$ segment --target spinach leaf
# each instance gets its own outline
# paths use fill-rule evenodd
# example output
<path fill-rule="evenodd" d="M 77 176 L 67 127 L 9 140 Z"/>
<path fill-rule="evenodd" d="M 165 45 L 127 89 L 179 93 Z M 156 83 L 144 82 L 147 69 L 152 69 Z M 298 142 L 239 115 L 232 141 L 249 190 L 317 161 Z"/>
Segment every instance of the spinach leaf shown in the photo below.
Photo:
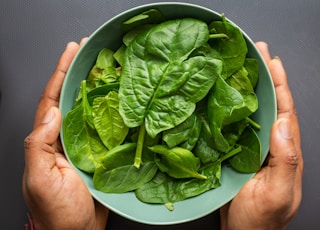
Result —
<path fill-rule="evenodd" d="M 192 132 L 188 139 L 179 145 L 179 147 L 181 147 L 190 151 L 192 151 L 196 145 L 198 141 L 200 134 L 201 130 L 201 126 L 202 126 L 200 118 L 196 115 L 195 118 L 194 126 L 192 128 Z"/>
<path fill-rule="evenodd" d="M 112 50 L 105 48 L 103 48 L 99 53 L 96 62 L 96 67 L 100 69 L 105 69 L 109 67 L 115 67 L 116 65 L 115 59 L 113 58 L 114 52 Z"/>
<path fill-rule="evenodd" d="M 129 128 L 125 125 L 121 116 L 120 116 L 118 108 L 119 108 L 118 93 L 115 91 L 111 91 L 104 97 L 98 97 L 94 99 L 92 108 L 94 125 L 102 141 L 109 150 L 121 144 L 125 139 L 128 133 Z"/>
<path fill-rule="evenodd" d="M 224 124 L 229 123 L 240 120 L 247 117 L 257 110 L 258 106 L 258 100 L 250 81 L 248 77 L 247 78 L 248 73 L 245 68 L 242 67 L 234 74 L 225 81 L 229 84 L 229 85 L 237 90 L 241 95 L 243 99 L 244 106 L 242 108 L 238 108 L 235 110 L 233 110 L 228 122 L 225 121 Z"/>
<path fill-rule="evenodd" d="M 178 146 L 182 147 L 191 151 L 194 147 L 197 141 L 200 134 L 201 124 L 201 122 L 197 115 L 193 114 L 188 118 L 184 121 L 184 122 L 173 128 L 169 130 L 164 131 L 162 135 L 162 138 L 169 148 L 172 148 Z"/>
<path fill-rule="evenodd" d="M 95 98 L 99 97 L 103 97 L 107 95 L 110 91 L 118 91 L 119 87 L 119 83 L 112 83 L 108 84 L 105 84 L 101 86 L 97 87 L 93 89 L 89 92 L 87 94 L 88 101 L 91 107 L 93 104 L 93 102 Z"/>
<path fill-rule="evenodd" d="M 207 42 L 209 34 L 206 23 L 193 19 L 182 19 L 180 20 L 167 21 L 154 27 L 145 34 L 140 35 L 127 47 L 125 60 L 121 75 L 119 95 L 120 103 L 120 113 L 124 119 L 125 123 L 128 127 L 136 127 L 145 123 L 146 130 L 151 137 L 155 137 L 159 132 L 172 128 L 181 123 L 189 117 L 193 112 L 195 108 L 195 103 L 202 99 L 208 92 L 214 83 L 222 68 L 220 60 L 199 56 L 188 59 L 188 57 L 194 50 Z"/>
<path fill-rule="evenodd" d="M 238 141 L 243 132 L 247 127 L 249 124 L 250 123 L 246 120 L 248 119 L 245 119 L 238 122 L 235 122 L 228 125 L 224 126 L 222 130 L 222 134 L 229 144 L 230 146 L 234 146 Z"/>
<path fill-rule="evenodd" d="M 233 168 L 240 172 L 245 173 L 253 173 L 260 169 L 261 165 L 261 144 L 259 139 L 256 133 L 253 128 L 249 127 L 247 127 L 241 136 L 237 144 L 242 147 L 242 152 L 236 155 L 229 159 L 229 162 L 232 168 Z"/>
<path fill-rule="evenodd" d="M 122 30 L 123 32 L 127 32 L 140 26 L 148 24 L 157 24 L 163 22 L 165 19 L 160 11 L 159 11 L 155 9 L 151 9 L 136 15 L 131 18 L 127 20 L 122 23 Z"/>
<path fill-rule="evenodd" d="M 259 68 L 257 60 L 253 58 L 246 58 L 244 64 L 243 68 L 244 67 L 248 73 L 247 77 L 248 77 L 250 81 L 253 88 L 255 88 L 258 81 L 259 75 Z"/>
<path fill-rule="evenodd" d="M 220 156 L 220 152 L 215 148 L 213 141 L 213 137 L 210 129 L 209 124 L 204 118 L 202 118 L 201 123 L 202 123 L 200 135 L 195 147 L 193 151 L 196 156 L 200 159 L 203 164 L 211 163 L 217 161 Z"/>
<path fill-rule="evenodd" d="M 101 141 L 94 127 L 91 108 L 89 104 L 87 99 L 86 86 L 86 81 L 82 81 L 82 85 L 81 89 L 82 98 L 81 103 L 68 113 L 65 118 L 64 123 L 64 140 L 65 146 L 67 150 L 68 156 L 75 166 L 82 170 L 86 172 L 92 173 L 100 162 L 100 158 L 107 150 Z"/>
<path fill-rule="evenodd" d="M 163 172 L 165 172 L 172 177 L 177 178 L 187 178 L 192 177 L 200 179 L 205 179 L 207 177 L 197 172 L 200 166 L 200 160 L 194 156 L 193 153 L 183 148 L 177 147 L 170 149 L 163 145 L 156 145 L 148 148 L 155 153 L 161 154 L 160 155 L 156 162 L 159 168 Z"/>
<path fill-rule="evenodd" d="M 258 107 L 258 102 L 256 96 L 253 91 L 251 84 L 246 84 L 249 80 L 243 75 L 239 73 L 239 76 L 235 81 L 234 78 L 229 79 L 229 82 L 235 87 L 233 87 L 221 78 L 218 78 L 210 96 L 208 102 L 208 117 L 210 120 L 210 126 L 212 134 L 214 138 L 214 142 L 215 146 L 219 151 L 226 152 L 232 147 L 224 137 L 222 133 L 223 126 L 239 121 L 244 119 L 253 113 Z M 242 81 L 246 82 L 245 84 L 241 84 L 244 82 Z M 247 79 L 248 81 L 244 80 L 241 79 Z"/>
<path fill-rule="evenodd" d="M 144 161 L 139 169 L 138 169 L 132 165 L 135 154 L 136 143 L 126 143 L 126 144 L 118 146 L 106 153 L 102 160 L 102 163 L 95 171 L 93 178 L 94 187 L 103 192 L 110 193 L 122 193 L 134 190 L 151 180 L 157 172 L 157 164 L 153 161 Z"/>
<path fill-rule="evenodd" d="M 104 84 L 88 90 L 88 83 L 90 84 L 87 80 L 86 82 L 86 88 L 87 96 L 87 100 L 90 106 L 92 107 L 93 103 L 93 100 L 97 97 L 103 97 L 113 90 L 118 91 L 119 87 L 119 83 L 114 83 Z M 82 87 L 80 87 L 80 92 L 77 98 L 73 107 L 74 108 L 78 106 L 82 101 L 82 95 L 81 90 L 82 92 Z"/>
<path fill-rule="evenodd" d="M 248 76 L 248 73 L 244 67 L 241 67 L 238 71 L 231 75 L 226 81 L 228 84 L 236 89 L 241 93 L 243 94 L 246 93 L 250 93 L 254 92 L 251 82 L 247 76 Z"/>
<path fill-rule="evenodd" d="M 158 172 L 153 179 L 149 182 L 138 188 L 135 192 L 136 197 L 143 202 L 150 203 L 157 203 L 166 204 L 170 203 L 173 208 L 173 203 L 198 195 L 207 191 L 211 189 L 219 187 L 221 184 L 221 178 L 222 162 L 232 157 L 241 152 L 241 147 L 237 147 L 231 151 L 226 154 L 217 161 L 213 163 L 206 165 L 198 171 L 208 179 L 191 178 L 193 179 L 177 179 L 169 176 L 162 172 Z"/>
<path fill-rule="evenodd" d="M 225 79 L 242 67 L 244 63 L 246 57 L 247 51 L 247 46 L 243 36 L 239 28 L 228 22 L 223 15 L 221 21 L 215 21 L 211 23 L 209 27 L 211 32 L 214 34 L 225 34 L 227 38 L 215 39 L 211 40 L 211 44 L 214 49 L 218 51 L 224 62 L 222 74 L 223 78 Z"/>
<path fill-rule="evenodd" d="M 192 197 L 196 196 L 209 190 L 220 186 L 221 168 L 221 164 L 216 164 L 208 167 L 200 172 L 208 178 L 206 179 L 199 179 L 195 178 L 189 179 L 177 179 L 173 178 L 162 172 L 158 172 L 152 180 L 135 190 L 135 194 L 138 199 L 143 202 L 148 203 L 157 203 L 162 204 L 173 203 Z"/>
<path fill-rule="evenodd" d="M 123 36 L 123 42 L 126 47 L 130 45 L 138 35 L 142 35 L 140 34 L 145 33 L 148 31 L 153 27 L 156 25 L 152 24 L 148 24 L 146 25 L 142 25 L 138 27 L 133 30 L 130 31 Z"/>
<path fill-rule="evenodd" d="M 113 55 L 113 56 L 117 63 L 121 66 L 123 65 L 123 62 L 125 54 L 126 47 L 123 43 L 118 50 L 117 48 L 117 50 Z M 117 71 L 118 69 L 118 72 L 120 72 L 118 67 Z"/>
<path fill-rule="evenodd" d="M 93 88 L 100 86 L 104 84 L 114 83 L 117 82 L 120 74 L 118 69 L 116 67 L 116 61 L 114 57 L 114 53 L 111 49 L 103 48 L 99 53 L 95 64 L 92 68 L 89 74 L 88 79 Z"/>

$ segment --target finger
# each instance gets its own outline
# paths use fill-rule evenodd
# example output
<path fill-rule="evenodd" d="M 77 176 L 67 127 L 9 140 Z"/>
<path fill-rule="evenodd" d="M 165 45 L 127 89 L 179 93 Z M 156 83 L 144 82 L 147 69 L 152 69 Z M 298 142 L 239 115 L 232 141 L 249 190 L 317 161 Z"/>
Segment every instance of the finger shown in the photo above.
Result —
<path fill-rule="evenodd" d="M 44 115 L 50 107 L 54 106 L 58 106 L 61 89 L 66 73 L 73 59 L 79 48 L 78 44 L 74 42 L 71 42 L 67 44 L 66 48 L 61 57 L 58 63 L 57 67 L 49 81 L 40 99 L 38 107 L 34 124 L 34 128 L 38 126 L 40 121 L 43 119 Z"/>
<path fill-rule="evenodd" d="M 269 67 L 272 77 L 274 84 L 276 94 L 277 102 L 277 108 L 278 118 L 287 118 L 291 120 L 293 136 L 296 147 L 300 156 L 299 156 L 302 162 L 300 134 L 298 118 L 297 116 L 293 98 L 288 84 L 286 73 L 280 58 L 276 57 L 269 62 Z"/>
<path fill-rule="evenodd" d="M 257 41 L 259 42 L 256 42 L 256 46 L 260 52 L 266 63 L 270 63 L 268 62 L 272 59 L 271 58 L 268 47 L 267 43 L 261 41 Z"/>
<path fill-rule="evenodd" d="M 296 182 L 297 169 L 299 162 L 299 155 L 294 142 L 292 127 L 292 124 L 289 119 L 285 118 L 279 118 L 274 124 L 271 131 L 270 148 L 270 157 L 267 168 L 269 169 L 268 178 L 274 185 L 279 191 L 285 194 L 292 194 L 293 189 Z"/>
<path fill-rule="evenodd" d="M 285 70 L 279 57 L 276 57 L 269 62 L 269 67 L 272 78 L 274 85 L 277 99 L 277 103 L 278 115 L 279 116 L 281 117 L 286 115 L 295 114 L 295 108 L 294 103 L 289 87 Z"/>
<path fill-rule="evenodd" d="M 295 109 L 293 100 L 290 91 L 287 80 L 286 72 L 285 71 L 281 61 L 279 57 L 276 57 L 272 60 L 269 52 L 267 43 L 259 41 L 260 42 L 256 42 L 256 45 L 265 60 L 268 65 L 276 91 L 278 109 L 278 113 L 281 117 L 283 113 L 295 113 Z"/>
<path fill-rule="evenodd" d="M 81 39 L 80 43 L 80 47 L 81 47 L 85 44 L 88 39 L 88 37 L 85 37 Z"/>
<path fill-rule="evenodd" d="M 55 166 L 56 162 L 56 157 L 54 148 L 52 146 L 56 141 L 58 137 L 61 123 L 61 114 L 57 107 L 51 107 L 47 112 L 42 120 L 39 124 L 37 128 L 25 139 L 25 167 L 28 173 L 32 175 L 36 175 L 40 172 L 45 173 L 51 170 Z"/>

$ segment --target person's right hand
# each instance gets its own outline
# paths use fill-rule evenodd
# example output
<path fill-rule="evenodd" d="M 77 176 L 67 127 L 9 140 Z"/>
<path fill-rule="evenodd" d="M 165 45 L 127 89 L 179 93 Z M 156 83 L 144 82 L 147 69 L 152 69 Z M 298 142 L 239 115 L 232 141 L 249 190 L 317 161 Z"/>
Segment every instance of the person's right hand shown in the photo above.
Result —
<path fill-rule="evenodd" d="M 271 59 L 266 42 L 258 42 L 256 44 L 268 65 L 273 81 L 276 93 L 278 114 L 277 120 L 273 125 L 271 132 L 270 143 L 270 153 L 265 165 L 252 179 L 247 182 L 233 200 L 220 209 L 221 225 L 221 230 L 285 230 L 297 211 L 301 200 L 303 162 L 300 144 L 300 134 L 298 120 L 296 113 L 293 99 L 288 85 L 285 71 L 279 58 Z"/>
<path fill-rule="evenodd" d="M 62 151 L 61 145 L 59 141 L 59 133 L 61 125 L 61 114 L 58 108 L 60 92 L 66 72 L 73 58 L 79 49 L 79 45 L 74 42 L 70 42 L 67 46 L 63 54 L 55 71 L 45 89 L 39 103 L 34 124 L 34 129 L 25 140 L 25 169 L 23 177 L 23 194 L 26 202 L 32 214 L 35 230 L 100 230 L 105 229 L 108 214 L 108 210 L 93 199 L 86 186 L 80 177 L 66 159 Z"/>

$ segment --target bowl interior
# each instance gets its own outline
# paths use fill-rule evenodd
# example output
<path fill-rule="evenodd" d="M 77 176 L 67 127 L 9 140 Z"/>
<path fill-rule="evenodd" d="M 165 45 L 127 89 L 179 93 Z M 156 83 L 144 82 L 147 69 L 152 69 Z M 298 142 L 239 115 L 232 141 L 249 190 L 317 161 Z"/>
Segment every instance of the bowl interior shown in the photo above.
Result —
<path fill-rule="evenodd" d="M 222 173 L 222 186 L 216 189 L 211 190 L 199 196 L 175 203 L 175 209 L 171 212 L 166 209 L 164 205 L 153 205 L 140 202 L 135 196 L 133 192 L 122 194 L 106 194 L 95 189 L 93 185 L 91 176 L 77 169 L 76 170 L 85 182 L 93 197 L 114 212 L 131 220 L 147 224 L 162 225 L 182 223 L 200 218 L 216 210 L 229 201 L 234 197 L 246 181 L 250 179 L 254 174 L 243 174 L 236 172 L 230 168 L 224 167 Z M 86 79 L 90 70 L 93 65 L 100 50 L 105 47 L 116 50 L 120 46 L 122 35 L 120 28 L 121 23 L 127 19 L 144 11 L 151 8 L 155 8 L 161 11 L 167 19 L 187 17 L 192 17 L 197 18 L 209 23 L 214 20 L 221 20 L 221 15 L 209 9 L 200 6 L 184 3 L 157 3 L 137 7 L 122 13 L 108 21 L 95 31 L 77 54 L 70 67 L 63 85 L 60 101 L 60 107 L 63 118 L 71 109 L 78 93 L 81 80 Z M 275 95 L 271 78 L 268 70 L 262 58 L 251 39 L 242 31 L 246 40 L 248 48 L 248 56 L 257 59 L 259 64 L 259 79 L 256 90 L 259 103 L 259 110 L 254 114 L 254 118 L 263 128 L 258 132 L 262 145 L 262 153 L 264 160 L 269 150 L 269 136 L 271 127 L 276 117 L 276 108 Z M 63 129 L 61 129 L 61 138 L 63 143 Z"/>

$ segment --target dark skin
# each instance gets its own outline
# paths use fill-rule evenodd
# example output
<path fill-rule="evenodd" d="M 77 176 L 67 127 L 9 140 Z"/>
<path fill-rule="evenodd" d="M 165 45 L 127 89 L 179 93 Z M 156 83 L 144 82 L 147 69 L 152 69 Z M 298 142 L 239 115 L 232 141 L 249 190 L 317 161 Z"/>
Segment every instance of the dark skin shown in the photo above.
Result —
<path fill-rule="evenodd" d="M 23 177 L 23 192 L 25 200 L 32 214 L 35 227 L 38 230 L 44 229 L 49 230 L 57 229 L 62 230 L 66 229 L 70 230 L 74 229 L 81 230 L 105 229 L 108 217 L 108 210 L 93 199 L 86 186 L 78 175 L 65 158 L 59 140 L 59 134 L 61 123 L 61 114 L 58 108 L 61 88 L 67 70 L 81 44 L 71 42 L 67 46 L 59 61 L 56 69 L 49 81 L 43 93 L 38 106 L 34 123 L 34 129 L 25 140 L 25 169 Z M 267 63 L 272 76 L 276 92 L 278 107 L 278 118 L 272 128 L 270 140 L 270 153 L 264 167 L 258 172 L 254 178 L 248 181 L 233 200 L 220 209 L 222 230 L 232 230 L 251 229 L 260 230 L 275 229 L 280 230 L 286 228 L 298 209 L 301 199 L 301 190 L 303 163 L 300 145 L 300 137 L 298 120 L 295 111 L 294 104 L 287 81 L 285 71 L 279 58 L 271 59 L 266 43 L 258 42 L 257 46 Z"/>
<path fill-rule="evenodd" d="M 62 151 L 61 145 L 58 138 L 61 121 L 61 114 L 58 109 L 60 92 L 66 72 L 73 58 L 79 49 L 79 45 L 74 42 L 70 42 L 61 57 L 57 67 L 46 87 L 40 100 L 34 123 L 34 129 L 30 135 L 25 139 L 25 169 L 23 179 L 23 194 L 32 214 L 35 229 L 80 230 L 104 229 L 106 225 L 108 214 L 108 210 L 94 200 L 83 182 L 79 176 L 67 161 Z"/>

